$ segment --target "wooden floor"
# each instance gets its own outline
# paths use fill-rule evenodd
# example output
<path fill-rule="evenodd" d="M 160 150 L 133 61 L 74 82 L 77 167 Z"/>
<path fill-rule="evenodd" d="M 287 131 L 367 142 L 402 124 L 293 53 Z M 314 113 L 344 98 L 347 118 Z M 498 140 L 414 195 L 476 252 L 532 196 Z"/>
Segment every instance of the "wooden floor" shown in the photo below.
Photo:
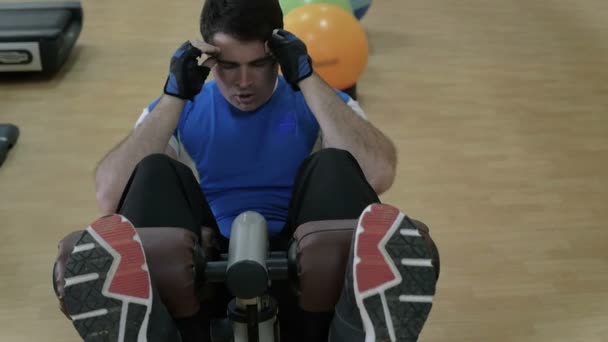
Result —
<path fill-rule="evenodd" d="M 368 67 L 359 84 L 360 101 L 371 120 L 397 142 L 400 159 L 397 184 L 382 198 L 429 224 L 442 256 L 442 272 L 434 309 L 423 333 L 421 341 L 608 341 L 608 50 L 608 3 L 604 0 L 493 0 L 378 0 L 362 22 L 369 34 L 371 49 Z M 0 81 L 0 122 L 18 123 L 23 135 L 0 171 L 0 341 L 78 341 L 78 336 L 58 309 L 51 285 L 51 269 L 58 240 L 68 232 L 82 228 L 97 217 L 93 187 L 93 170 L 97 160 L 129 131 L 141 111 L 162 90 L 171 53 L 182 40 L 197 37 L 200 1 L 132 0 L 85 0 L 85 26 L 79 43 L 65 69 L 53 80 Z"/>

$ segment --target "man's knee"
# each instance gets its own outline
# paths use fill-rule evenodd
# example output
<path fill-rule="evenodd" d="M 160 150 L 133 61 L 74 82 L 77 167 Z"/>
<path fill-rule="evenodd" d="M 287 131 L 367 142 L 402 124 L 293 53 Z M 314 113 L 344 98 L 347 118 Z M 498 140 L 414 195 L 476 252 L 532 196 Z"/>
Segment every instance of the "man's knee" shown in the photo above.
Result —
<path fill-rule="evenodd" d="M 136 166 L 134 176 L 139 179 L 144 179 L 148 180 L 151 179 L 155 180 L 159 178 L 166 179 L 175 175 L 179 177 L 182 177 L 187 174 L 193 172 L 187 166 L 165 154 L 159 153 L 154 153 L 143 158 Z"/>
<path fill-rule="evenodd" d="M 349 151 L 341 149 L 335 148 L 324 148 L 320 150 L 313 153 L 310 157 L 311 161 L 325 165 L 359 165 L 354 157 Z"/>
<path fill-rule="evenodd" d="M 156 153 L 145 156 L 137 165 L 137 168 L 155 169 L 158 165 L 164 165 L 172 163 L 172 158 L 165 154 L 161 153 Z"/>
<path fill-rule="evenodd" d="M 175 167 L 172 167 L 172 162 L 177 162 L 167 155 L 160 153 L 157 153 L 148 155 L 138 162 L 131 176 L 131 187 L 134 184 L 140 184 L 146 183 L 146 184 L 158 182 L 159 179 L 163 179 L 167 180 L 171 175 L 175 173 Z"/>

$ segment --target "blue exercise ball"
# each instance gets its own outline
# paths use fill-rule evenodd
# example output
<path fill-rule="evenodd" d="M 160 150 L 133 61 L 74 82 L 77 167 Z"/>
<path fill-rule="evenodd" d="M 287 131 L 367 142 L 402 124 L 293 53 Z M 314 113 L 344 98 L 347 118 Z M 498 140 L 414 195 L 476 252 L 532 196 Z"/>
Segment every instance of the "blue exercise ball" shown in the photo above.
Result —
<path fill-rule="evenodd" d="M 350 0 L 353 9 L 354 15 L 359 20 L 364 17 L 371 5 L 372 1 L 373 0 Z"/>

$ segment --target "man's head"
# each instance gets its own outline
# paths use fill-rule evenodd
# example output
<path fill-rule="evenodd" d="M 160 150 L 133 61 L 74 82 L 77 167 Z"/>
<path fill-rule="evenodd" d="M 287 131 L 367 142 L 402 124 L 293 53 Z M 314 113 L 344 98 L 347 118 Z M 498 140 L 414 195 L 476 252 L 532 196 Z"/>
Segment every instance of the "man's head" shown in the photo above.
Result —
<path fill-rule="evenodd" d="M 283 28 L 283 14 L 278 0 L 206 0 L 202 10 L 200 27 L 202 36 L 206 42 L 219 48 L 221 53 L 217 56 L 217 64 L 213 69 L 213 75 L 223 96 L 232 104 L 239 109 L 245 111 L 251 111 L 257 109 L 271 97 L 275 84 L 278 71 L 278 66 L 265 44 L 271 36 L 274 29 Z"/>

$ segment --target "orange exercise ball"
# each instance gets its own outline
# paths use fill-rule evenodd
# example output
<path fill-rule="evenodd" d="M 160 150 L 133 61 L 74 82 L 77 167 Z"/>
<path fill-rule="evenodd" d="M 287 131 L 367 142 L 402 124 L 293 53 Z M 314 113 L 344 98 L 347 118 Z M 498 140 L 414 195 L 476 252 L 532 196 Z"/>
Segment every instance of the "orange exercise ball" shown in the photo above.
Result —
<path fill-rule="evenodd" d="M 322 3 L 305 5 L 295 8 L 284 17 L 285 29 L 299 37 L 306 45 L 310 56 L 313 61 L 313 69 L 332 87 L 343 90 L 355 85 L 367 65 L 369 48 L 366 33 L 357 19 L 350 13 L 337 6 Z"/>

